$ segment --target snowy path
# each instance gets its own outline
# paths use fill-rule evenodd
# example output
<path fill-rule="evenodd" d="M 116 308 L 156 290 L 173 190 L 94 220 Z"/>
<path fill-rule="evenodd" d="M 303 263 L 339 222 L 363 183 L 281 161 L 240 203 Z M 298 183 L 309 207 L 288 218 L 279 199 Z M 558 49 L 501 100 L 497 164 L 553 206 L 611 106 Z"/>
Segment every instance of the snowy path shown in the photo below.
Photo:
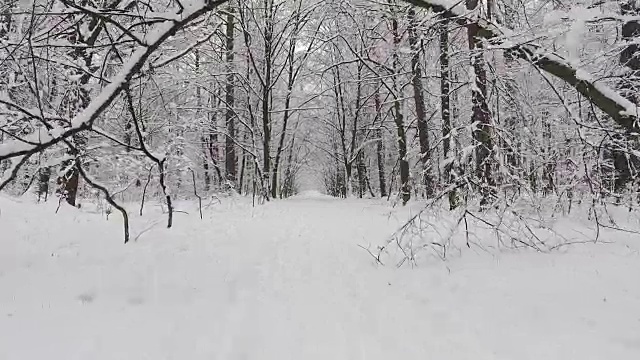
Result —
<path fill-rule="evenodd" d="M 615 358 L 619 360 L 640 358 L 640 257 L 638 247 L 594 246 L 570 253 L 549 255 L 513 254 L 497 258 L 468 256 L 448 263 L 450 273 L 442 263 L 414 270 L 375 267 L 366 253 L 356 245 L 379 244 L 401 221 L 389 215 L 388 207 L 368 201 L 301 198 L 277 202 L 252 209 L 242 204 L 221 206 L 206 213 L 204 222 L 194 216 L 178 215 L 175 228 L 167 231 L 159 226 L 141 236 L 139 243 L 121 246 L 118 218 L 107 223 L 97 215 L 70 211 L 53 217 L 50 207 L 17 204 L 0 197 L 0 360 L 48 359 L 324 359 L 596 359 Z M 152 219 L 146 218 L 135 223 L 139 232 Z M 63 236 L 67 229 L 75 229 L 71 235 Z"/>

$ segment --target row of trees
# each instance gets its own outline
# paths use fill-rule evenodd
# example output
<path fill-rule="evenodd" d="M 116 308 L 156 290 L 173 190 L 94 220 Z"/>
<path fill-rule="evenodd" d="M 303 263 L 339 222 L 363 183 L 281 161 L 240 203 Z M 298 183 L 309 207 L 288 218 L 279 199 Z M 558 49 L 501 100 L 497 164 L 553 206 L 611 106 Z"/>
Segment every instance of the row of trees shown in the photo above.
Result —
<path fill-rule="evenodd" d="M 477 199 L 483 209 L 512 195 L 573 197 L 575 193 L 623 198 L 636 178 L 638 45 L 640 8 L 635 1 L 559 1 L 469 0 L 458 2 L 440 0 L 382 1 L 284 0 L 212 1 L 35 0 L 28 2 L 5 0 L 0 4 L 0 163 L 0 189 L 9 186 L 17 194 L 34 188 L 41 198 L 51 193 L 50 182 L 69 204 L 76 205 L 82 178 L 116 207 L 116 197 L 128 200 L 151 193 L 164 199 L 170 214 L 174 197 L 231 189 L 266 199 L 294 195 L 302 174 L 315 170 L 329 193 L 336 196 L 390 196 L 395 193 L 404 204 L 414 195 L 431 199 L 447 197 L 450 209 Z"/>
<path fill-rule="evenodd" d="M 301 110 L 293 102 L 304 102 L 305 97 L 294 98 L 294 92 L 305 72 L 304 64 L 315 47 L 312 40 L 301 53 L 299 48 L 314 20 L 315 5 L 298 2 L 257 1 L 253 2 L 230 2 L 176 28 L 122 85 L 120 93 L 95 121 L 95 126 L 75 133 L 62 145 L 41 152 L 23 163 L 25 171 L 16 187 L 23 188 L 35 181 L 40 192 L 48 193 L 52 170 L 62 169 L 57 179 L 60 193 L 69 204 L 75 205 L 80 174 L 76 168 L 85 164 L 97 178 L 110 187 L 126 187 L 133 180 L 139 184 L 150 173 L 156 174 L 183 195 L 192 190 L 190 180 L 195 172 L 198 187 L 206 192 L 214 189 L 233 188 L 241 192 L 258 191 L 266 198 L 291 195 L 295 190 L 294 178 L 306 156 L 304 141 L 306 134 L 299 124 Z M 35 1 L 27 7 L 12 1 L 3 3 L 3 81 L 3 140 L 66 127 L 89 106 L 89 101 L 118 80 L 120 68 L 142 48 L 148 50 L 147 38 L 153 37 L 155 25 L 182 17 L 190 6 L 178 2 L 169 5 L 151 2 Z M 206 5 L 208 10 L 214 9 L 214 3 Z M 11 164 L 4 161 L 4 170 Z"/>
<path fill-rule="evenodd" d="M 330 194 L 347 196 L 355 186 L 360 196 L 368 192 L 385 196 L 399 188 L 403 203 L 413 194 L 431 198 L 447 189 L 450 208 L 456 208 L 464 198 L 477 198 L 483 207 L 505 198 L 499 194 L 510 193 L 572 197 L 575 191 L 597 197 L 614 197 L 619 200 L 629 191 L 634 192 L 638 161 L 635 114 L 637 101 L 637 67 L 638 7 L 635 2 L 599 1 L 548 2 L 492 1 L 468 1 L 444 6 L 439 2 L 430 2 L 427 7 L 436 12 L 422 12 L 403 2 L 348 7 L 334 16 L 333 53 L 328 67 L 333 71 L 326 88 L 335 89 L 332 108 L 324 118 L 329 119 L 324 153 L 328 153 L 325 172 L 325 183 Z M 606 83 L 623 96 L 610 96 L 612 91 L 602 91 Z M 377 168 L 378 176 L 368 177 L 369 170 Z M 424 5 L 424 1 L 408 1 L 416 5 Z M 352 166 L 358 170 L 355 181 Z"/>

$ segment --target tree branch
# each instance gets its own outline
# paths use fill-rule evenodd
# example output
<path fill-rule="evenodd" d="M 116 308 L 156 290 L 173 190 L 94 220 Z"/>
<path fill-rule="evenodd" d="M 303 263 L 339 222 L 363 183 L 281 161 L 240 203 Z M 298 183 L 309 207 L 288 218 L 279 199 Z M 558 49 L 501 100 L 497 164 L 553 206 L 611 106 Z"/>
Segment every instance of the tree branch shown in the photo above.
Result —
<path fill-rule="evenodd" d="M 596 106 L 610 117 L 619 125 L 629 132 L 638 133 L 640 129 L 638 122 L 638 111 L 637 106 L 625 98 L 615 90 L 602 83 L 598 83 L 593 76 L 582 70 L 574 68 L 566 59 L 543 48 L 535 43 L 517 44 L 505 44 L 506 37 L 513 35 L 510 30 L 501 28 L 481 18 L 477 23 L 479 27 L 478 36 L 487 39 L 493 39 L 503 43 L 508 51 L 512 52 L 516 56 L 549 73 L 566 82 L 588 99 Z M 469 15 L 459 1 L 441 0 L 404 0 L 407 2 L 419 7 L 432 10 L 453 21 L 463 26 L 467 26 L 471 21 Z"/>

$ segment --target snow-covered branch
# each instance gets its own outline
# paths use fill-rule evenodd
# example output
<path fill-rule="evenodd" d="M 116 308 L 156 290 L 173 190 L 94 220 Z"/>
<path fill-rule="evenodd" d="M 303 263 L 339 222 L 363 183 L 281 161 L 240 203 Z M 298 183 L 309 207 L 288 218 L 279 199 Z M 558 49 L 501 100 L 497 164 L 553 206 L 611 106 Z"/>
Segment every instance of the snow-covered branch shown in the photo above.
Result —
<path fill-rule="evenodd" d="M 537 44 L 529 42 L 524 44 L 509 43 L 508 39 L 512 34 L 510 30 L 481 19 L 478 23 L 480 29 L 478 35 L 483 38 L 501 41 L 506 49 L 522 59 L 568 83 L 621 126 L 631 132 L 638 132 L 639 128 L 638 119 L 638 110 L 636 105 L 622 96 L 619 92 L 605 84 L 599 82 L 591 75 L 582 69 L 575 68 L 572 64 L 561 56 L 550 51 Z M 455 0 L 404 0 L 407 2 L 419 7 L 430 9 L 463 26 L 468 25 L 470 20 L 464 7 L 463 2 Z"/>
<path fill-rule="evenodd" d="M 111 81 L 91 103 L 71 121 L 71 125 L 60 132 L 53 134 L 40 131 L 32 134 L 20 140 L 12 140 L 0 145 L 0 161 L 35 154 L 63 141 L 78 133 L 90 129 L 95 121 L 111 104 L 127 86 L 129 82 L 141 69 L 147 60 L 160 46 L 166 40 L 177 32 L 177 31 L 228 0 L 194 0 L 184 4 L 184 10 L 177 14 L 175 19 L 157 24 L 142 39 L 146 46 L 139 46 L 125 63 L 117 75 L 113 77 Z"/>

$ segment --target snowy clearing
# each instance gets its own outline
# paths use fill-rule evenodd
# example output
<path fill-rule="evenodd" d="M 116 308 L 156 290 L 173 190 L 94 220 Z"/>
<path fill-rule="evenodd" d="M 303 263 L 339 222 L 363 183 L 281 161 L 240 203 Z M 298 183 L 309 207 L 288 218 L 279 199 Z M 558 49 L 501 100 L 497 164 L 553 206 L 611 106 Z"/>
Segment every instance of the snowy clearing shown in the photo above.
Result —
<path fill-rule="evenodd" d="M 178 204 L 191 214 L 176 213 L 176 227 L 167 231 L 160 209 L 149 207 L 144 217 L 133 216 L 133 238 L 145 230 L 136 242 L 122 245 L 120 217 L 113 213 L 107 223 L 99 213 L 65 207 L 55 216 L 55 204 L 36 205 L 0 197 L 0 360 L 50 359 L 332 359 L 640 359 L 640 245 L 631 241 L 577 246 L 547 255 L 525 251 L 489 254 L 471 251 L 445 262 L 435 261 L 413 269 L 378 266 L 359 245 L 379 245 L 408 217 L 409 209 L 394 210 L 380 200 L 336 200 L 316 194 L 306 195 L 253 208 L 245 198 L 225 199 L 205 211 L 205 220 L 200 220 L 190 203 Z"/>

